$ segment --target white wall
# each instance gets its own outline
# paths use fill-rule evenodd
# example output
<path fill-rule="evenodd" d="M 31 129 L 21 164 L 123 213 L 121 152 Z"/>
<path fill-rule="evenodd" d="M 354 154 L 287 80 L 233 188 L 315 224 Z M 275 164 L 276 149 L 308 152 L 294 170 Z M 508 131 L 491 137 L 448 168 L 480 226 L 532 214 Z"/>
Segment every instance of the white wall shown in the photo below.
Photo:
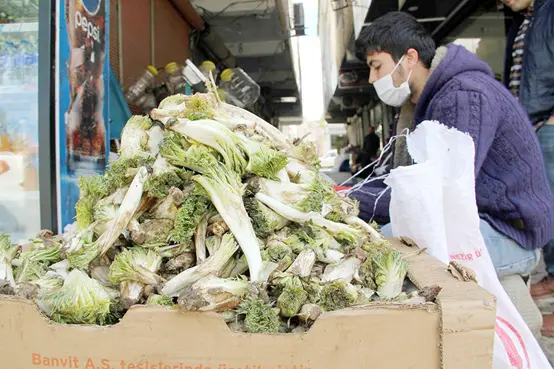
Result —
<path fill-rule="evenodd" d="M 323 101 L 324 107 L 327 107 L 333 95 L 338 83 L 338 73 L 349 41 L 353 31 L 353 18 L 352 7 L 349 6 L 337 11 L 333 10 L 333 6 L 339 6 L 331 0 L 319 0 L 319 35 L 321 44 L 322 62 Z"/>

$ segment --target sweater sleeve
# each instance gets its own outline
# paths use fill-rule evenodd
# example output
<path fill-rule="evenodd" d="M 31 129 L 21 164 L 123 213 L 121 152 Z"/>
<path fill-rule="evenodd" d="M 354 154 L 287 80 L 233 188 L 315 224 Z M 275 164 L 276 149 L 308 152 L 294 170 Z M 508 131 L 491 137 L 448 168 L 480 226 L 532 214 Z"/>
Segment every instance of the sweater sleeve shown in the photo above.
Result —
<path fill-rule="evenodd" d="M 435 120 L 447 126 L 455 128 L 471 135 L 475 145 L 475 174 L 479 172 L 494 140 L 498 123 L 498 117 L 493 116 L 490 104 L 484 94 L 472 91 L 457 91 L 444 94 L 435 98 L 429 107 L 426 116 L 422 119 Z M 360 206 L 360 218 L 366 221 L 372 219 L 381 224 L 390 223 L 389 208 L 391 197 L 391 192 L 381 180 L 367 184 L 354 192 L 350 195 L 359 200 Z"/>
<path fill-rule="evenodd" d="M 493 143 L 498 125 L 498 117 L 495 117 L 491 112 L 496 110 L 491 108 L 488 98 L 483 94 L 475 91 L 459 91 L 447 93 L 434 100 L 428 110 L 426 119 L 435 120 L 447 126 L 455 128 L 460 131 L 467 133 L 472 137 L 475 147 L 475 176 L 479 173 L 484 162 Z"/>
<path fill-rule="evenodd" d="M 384 183 L 383 180 L 373 182 L 369 183 L 354 191 L 349 195 L 359 201 L 360 214 L 359 217 L 365 221 L 375 220 L 378 224 L 385 224 L 390 222 L 389 211 L 390 199 L 391 201 L 390 191 Z"/>

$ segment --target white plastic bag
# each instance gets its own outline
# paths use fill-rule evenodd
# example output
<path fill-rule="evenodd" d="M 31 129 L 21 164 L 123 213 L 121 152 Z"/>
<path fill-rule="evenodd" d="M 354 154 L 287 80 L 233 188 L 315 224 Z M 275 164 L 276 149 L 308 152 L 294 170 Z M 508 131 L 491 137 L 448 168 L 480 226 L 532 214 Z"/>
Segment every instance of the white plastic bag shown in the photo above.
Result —
<path fill-rule="evenodd" d="M 416 164 L 392 170 L 385 183 L 392 187 L 390 209 L 392 231 L 395 236 L 409 236 L 421 247 L 426 247 L 429 253 L 445 263 L 454 260 L 475 271 L 479 285 L 497 297 L 497 316 L 493 363 L 493 369 L 545 369 L 552 368 L 533 335 L 512 303 L 499 281 L 479 228 L 479 219 L 475 196 L 474 156 L 475 150 L 472 138 L 468 135 L 435 122 L 427 121 L 421 123 L 415 131 L 409 135 L 407 140 L 409 152 Z"/>

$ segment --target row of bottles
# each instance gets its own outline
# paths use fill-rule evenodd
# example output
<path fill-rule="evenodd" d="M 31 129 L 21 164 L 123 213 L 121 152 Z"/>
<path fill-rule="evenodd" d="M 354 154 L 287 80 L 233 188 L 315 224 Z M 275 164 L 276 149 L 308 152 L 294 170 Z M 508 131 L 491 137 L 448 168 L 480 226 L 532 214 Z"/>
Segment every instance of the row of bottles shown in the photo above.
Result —
<path fill-rule="evenodd" d="M 218 92 L 221 99 L 231 104 L 244 107 L 254 104 L 260 96 L 260 86 L 240 68 L 226 69 L 220 73 L 216 65 L 210 61 L 204 61 L 198 69 L 188 59 L 185 66 L 172 62 L 167 64 L 164 69 L 165 73 L 165 83 L 161 86 L 155 87 L 160 73 L 154 66 L 148 66 L 141 76 L 128 90 L 126 95 L 127 101 L 145 109 L 153 108 L 166 96 L 185 92 L 186 85 L 201 88 L 212 76 L 215 82 L 219 74 L 219 81 Z"/>
<path fill-rule="evenodd" d="M 158 70 L 153 66 L 149 65 L 144 72 L 139 78 L 128 90 L 125 97 L 128 102 L 146 109 L 152 108 L 156 106 L 156 100 L 154 95 L 151 91 L 154 87 L 158 74 Z"/>
<path fill-rule="evenodd" d="M 0 86 L 8 86 L 26 84 L 36 84 L 38 80 L 38 44 L 36 40 L 11 40 L 6 38 L 0 41 Z"/>
<path fill-rule="evenodd" d="M 247 74 L 240 68 L 235 68 L 231 69 L 226 69 L 221 73 L 220 80 L 220 87 L 224 90 L 227 95 L 227 99 L 229 102 L 242 108 L 254 104 L 258 99 L 260 95 L 260 86 Z"/>

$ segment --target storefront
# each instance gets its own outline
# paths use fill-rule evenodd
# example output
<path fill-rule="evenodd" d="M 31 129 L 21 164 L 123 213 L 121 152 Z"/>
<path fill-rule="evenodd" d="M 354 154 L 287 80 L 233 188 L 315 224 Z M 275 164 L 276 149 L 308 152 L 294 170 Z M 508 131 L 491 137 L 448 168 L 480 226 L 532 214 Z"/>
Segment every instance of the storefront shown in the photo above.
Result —
<path fill-rule="evenodd" d="M 122 91 L 137 80 L 149 64 L 161 69 L 168 63 L 175 61 L 182 63 L 190 56 L 189 35 L 192 21 L 183 15 L 184 10 L 189 18 L 195 15 L 190 10 L 188 1 L 124 0 L 70 0 L 48 1 L 28 0 L 0 0 L 0 232 L 6 232 L 17 242 L 27 240 L 42 229 L 51 229 L 58 232 L 73 221 L 75 204 L 79 195 L 77 185 L 79 176 L 103 173 L 107 164 L 111 137 L 119 137 L 123 125 L 130 113 Z"/>
<path fill-rule="evenodd" d="M 0 1 L 0 151 L 0 231 L 12 234 L 14 239 L 23 239 L 32 235 L 42 228 L 51 228 L 52 190 L 51 174 L 54 165 L 51 108 L 51 75 L 52 48 L 50 35 L 51 25 L 51 3 L 43 1 L 32 0 L 30 1 Z"/>
<path fill-rule="evenodd" d="M 496 78 L 500 80 L 503 72 L 504 64 L 504 57 L 506 42 L 506 18 L 502 8 L 495 4 L 488 3 L 488 5 L 481 4 L 475 11 L 455 28 L 451 32 L 442 42 L 442 44 L 455 43 L 463 46 L 473 52 L 489 65 L 495 74 Z"/>
<path fill-rule="evenodd" d="M 123 95 L 150 69 L 158 71 L 147 92 L 158 103 L 168 92 L 166 66 L 176 62 L 178 71 L 188 60 L 199 65 L 206 60 L 214 61 L 220 70 L 239 67 L 260 84 L 262 97 L 250 108 L 258 115 L 277 125 L 281 116 L 296 122 L 303 115 L 297 71 L 292 59 L 291 40 L 304 28 L 301 11 L 295 24 L 292 12 L 300 7 L 288 1 L 269 2 L 263 6 L 251 1 L 239 6 L 204 0 L 194 1 L 194 7 L 189 0 L 0 0 L 0 171 L 0 231 L 10 234 L 15 242 L 26 241 L 42 229 L 51 229 L 57 234 L 74 221 L 76 203 L 79 196 L 78 182 L 80 177 L 103 173 L 109 161 L 111 143 L 120 137 L 122 128 L 131 114 L 146 114 L 149 108 Z M 193 84 L 188 81 L 180 93 L 191 93 Z"/>

